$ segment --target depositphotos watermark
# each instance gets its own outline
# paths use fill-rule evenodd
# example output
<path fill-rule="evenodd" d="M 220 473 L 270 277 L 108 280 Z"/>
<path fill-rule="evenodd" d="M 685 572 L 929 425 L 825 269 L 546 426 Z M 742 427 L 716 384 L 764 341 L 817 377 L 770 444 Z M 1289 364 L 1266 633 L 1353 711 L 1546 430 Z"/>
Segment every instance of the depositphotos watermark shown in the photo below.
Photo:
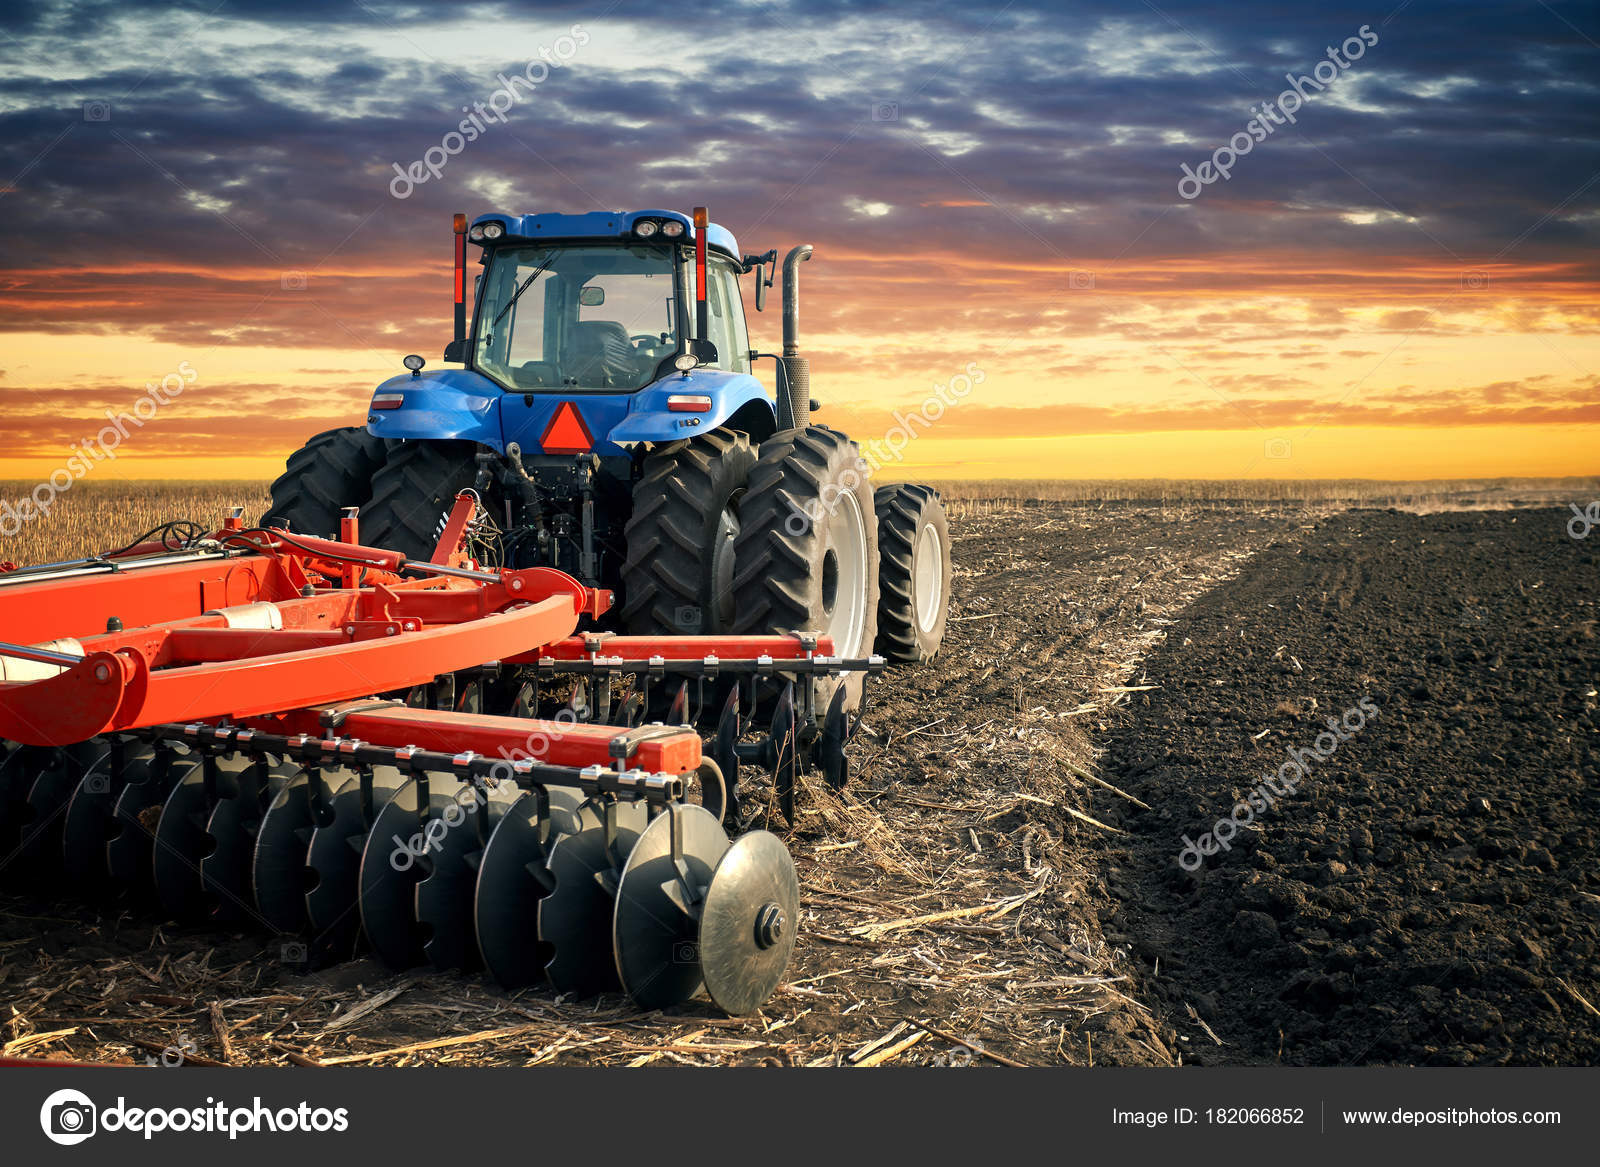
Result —
<path fill-rule="evenodd" d="M 103 1108 L 77 1089 L 60 1089 L 49 1095 L 40 1108 L 40 1124 L 45 1136 L 58 1145 L 77 1145 L 98 1134 L 121 1133 L 137 1134 L 148 1140 L 161 1133 L 226 1134 L 231 1142 L 242 1134 L 346 1132 L 349 1128 L 348 1108 L 315 1107 L 304 1101 L 293 1107 L 267 1107 L 258 1095 L 249 1106 L 230 1107 L 226 1102 L 208 1096 L 203 1106 L 167 1108 L 129 1106 L 121 1095 L 114 1104 Z"/>
<path fill-rule="evenodd" d="M 445 835 L 468 820 L 469 816 L 488 810 L 488 793 L 486 789 L 470 783 L 460 787 L 438 816 L 430 816 L 425 825 L 406 839 L 397 834 L 392 836 L 393 847 L 389 859 L 392 870 L 403 873 L 432 852 L 442 851 Z M 522 747 L 499 746 L 500 759 L 491 766 L 488 780 L 489 788 L 498 788 L 501 783 L 516 781 L 519 765 L 537 764 L 549 755 L 552 744 L 563 739 L 563 729 L 536 731 L 528 735 Z M 542 724 L 564 726 L 580 724 L 580 710 L 564 707 Z"/>
<path fill-rule="evenodd" d="M 1289 759 L 1274 771 L 1263 772 L 1261 780 L 1245 797 L 1236 802 L 1229 815 L 1218 819 L 1212 829 L 1195 841 L 1186 834 L 1182 836 L 1183 847 L 1176 859 L 1184 871 L 1193 872 L 1203 866 L 1205 858 L 1230 849 L 1238 832 L 1274 806 L 1278 798 L 1295 794 L 1300 784 L 1309 777 L 1311 764 L 1330 759 L 1342 744 L 1349 741 L 1381 712 L 1371 697 L 1363 697 L 1340 717 L 1327 719 L 1328 731 L 1318 735 L 1310 748 L 1293 747 L 1288 751 Z"/>
<path fill-rule="evenodd" d="M 567 34 L 557 37 L 553 46 L 540 46 L 537 59 L 530 60 L 521 73 L 509 76 L 503 71 L 496 76 L 498 87 L 484 100 L 460 108 L 468 116 L 460 121 L 456 128 L 444 134 L 439 144 L 428 148 L 421 158 L 404 167 L 398 162 L 392 164 L 395 175 L 388 188 L 395 199 L 408 199 L 416 186 L 440 177 L 450 158 L 463 152 L 467 144 L 475 141 L 493 125 L 507 122 L 506 114 L 548 78 L 552 71 L 567 64 L 592 37 L 580 24 L 573 24 Z"/>
<path fill-rule="evenodd" d="M 1178 181 L 1178 194 L 1187 201 L 1197 198 L 1205 187 L 1220 179 L 1230 181 L 1232 168 L 1239 158 L 1251 152 L 1256 144 L 1265 141 L 1278 125 L 1296 123 L 1295 113 L 1311 99 L 1308 89 L 1315 93 L 1322 92 L 1363 56 L 1369 47 L 1376 46 L 1379 38 L 1369 25 L 1363 25 L 1337 49 L 1330 46 L 1326 49 L 1327 59 L 1316 64 L 1309 75 L 1284 74 L 1290 85 L 1273 100 L 1252 108 L 1253 117 L 1206 161 L 1193 169 L 1186 163 L 1180 165 L 1184 176 Z"/>
<path fill-rule="evenodd" d="M 966 399 L 977 385 L 984 383 L 987 374 L 974 362 L 968 362 L 964 373 L 957 374 L 947 382 L 933 385 L 932 391 L 919 408 L 906 414 L 897 409 L 891 412 L 895 422 L 881 438 L 859 444 L 857 461 L 841 473 L 838 481 L 824 484 L 820 496 L 799 503 L 791 498 L 786 501 L 789 511 L 784 520 L 784 529 L 793 537 L 803 536 L 836 510 L 842 495 L 854 492 L 871 478 L 887 462 L 901 462 L 910 444 L 936 425 L 946 412 Z"/>
<path fill-rule="evenodd" d="M 1582 509 L 1575 503 L 1569 503 L 1569 508 L 1575 517 L 1567 521 L 1566 528 L 1567 533 L 1573 540 L 1581 540 L 1587 538 L 1593 528 L 1600 525 L 1600 501 L 1592 501 L 1586 509 Z"/>
<path fill-rule="evenodd" d="M 102 462 L 115 459 L 117 449 L 129 435 L 129 425 L 140 429 L 198 379 L 198 374 L 186 360 L 179 363 L 177 370 L 164 376 L 159 383 L 147 382 L 145 393 L 136 400 L 131 410 L 120 412 L 110 409 L 103 411 L 109 423 L 94 436 L 74 444 L 67 460 L 32 488 L 28 495 L 15 501 L 0 499 L 0 536 L 13 537 L 26 524 L 48 516 L 58 498 Z"/>
<path fill-rule="evenodd" d="M 975 362 L 968 362 L 963 373 L 956 375 L 947 382 L 932 385 L 930 394 L 918 409 L 905 414 L 898 410 L 891 412 L 896 424 L 887 429 L 882 438 L 869 441 L 860 447 L 862 459 L 874 474 L 887 461 L 902 462 L 906 449 L 922 432 L 933 428 L 948 410 L 962 403 L 977 386 L 986 382 L 986 372 Z"/>

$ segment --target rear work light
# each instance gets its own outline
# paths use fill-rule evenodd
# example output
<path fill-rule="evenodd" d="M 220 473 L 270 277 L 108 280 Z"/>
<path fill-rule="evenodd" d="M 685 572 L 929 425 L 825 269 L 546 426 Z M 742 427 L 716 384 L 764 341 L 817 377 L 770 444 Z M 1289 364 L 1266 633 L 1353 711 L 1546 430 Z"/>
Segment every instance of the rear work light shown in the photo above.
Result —
<path fill-rule="evenodd" d="M 637 235 L 642 238 L 647 238 L 653 236 L 658 231 L 658 224 L 652 220 L 640 220 L 635 225 L 634 230 Z"/>
<path fill-rule="evenodd" d="M 676 238 L 681 236 L 684 231 L 684 227 L 682 223 L 675 220 L 662 223 L 661 231 L 664 236 Z"/>
<path fill-rule="evenodd" d="M 401 408 L 404 402 L 404 393 L 383 393 L 374 395 L 370 406 L 374 410 L 391 410 Z"/>
<path fill-rule="evenodd" d="M 711 411 L 712 405 L 712 397 L 704 395 L 672 395 L 667 398 L 667 406 L 669 411 L 702 413 Z"/>

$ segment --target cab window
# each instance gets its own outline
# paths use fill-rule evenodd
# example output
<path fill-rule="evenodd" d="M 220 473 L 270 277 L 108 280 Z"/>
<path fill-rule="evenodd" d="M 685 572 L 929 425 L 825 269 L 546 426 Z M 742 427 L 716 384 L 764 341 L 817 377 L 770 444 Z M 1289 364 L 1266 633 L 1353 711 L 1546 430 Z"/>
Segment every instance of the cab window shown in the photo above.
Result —
<path fill-rule="evenodd" d="M 750 372 L 748 335 L 736 269 L 731 264 L 721 261 L 708 262 L 708 285 L 707 292 L 710 338 L 716 346 L 718 354 L 717 367 L 736 372 Z"/>

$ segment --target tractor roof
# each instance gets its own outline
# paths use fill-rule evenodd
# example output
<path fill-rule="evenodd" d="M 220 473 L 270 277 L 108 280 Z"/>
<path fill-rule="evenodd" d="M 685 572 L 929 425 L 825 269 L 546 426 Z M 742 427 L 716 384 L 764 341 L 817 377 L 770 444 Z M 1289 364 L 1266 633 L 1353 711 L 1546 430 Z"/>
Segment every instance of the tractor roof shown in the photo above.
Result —
<path fill-rule="evenodd" d="M 634 229 L 641 220 L 652 220 L 659 224 L 670 220 L 682 224 L 682 234 L 674 237 L 675 241 L 690 243 L 695 238 L 692 218 L 677 211 L 657 210 L 629 211 L 599 211 L 576 214 L 546 213 L 517 216 L 499 212 L 486 213 L 474 219 L 468 236 L 470 241 L 482 245 L 488 244 L 523 243 L 546 239 L 608 241 L 626 239 L 636 242 L 645 241 Z M 732 232 L 713 222 L 707 228 L 707 245 L 737 260 L 742 257 Z M 504 235 L 490 241 L 483 238 L 478 227 L 496 221 L 504 228 Z M 657 231 L 650 239 L 655 242 L 664 241 L 666 237 Z"/>

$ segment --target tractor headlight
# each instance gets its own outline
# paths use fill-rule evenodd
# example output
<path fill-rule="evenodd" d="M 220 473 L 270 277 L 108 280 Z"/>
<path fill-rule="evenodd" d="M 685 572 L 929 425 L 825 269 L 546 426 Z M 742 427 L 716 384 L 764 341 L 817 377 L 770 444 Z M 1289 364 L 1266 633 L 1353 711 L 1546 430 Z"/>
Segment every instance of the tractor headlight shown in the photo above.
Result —
<path fill-rule="evenodd" d="M 505 234 L 505 228 L 502 223 L 493 221 L 482 225 L 482 229 L 484 238 L 492 240 L 500 238 Z"/>
<path fill-rule="evenodd" d="M 484 226 L 480 224 L 472 227 L 468 233 L 468 239 L 474 242 L 481 242 L 484 237 Z"/>
<path fill-rule="evenodd" d="M 658 229 L 658 224 L 652 220 L 641 220 L 636 223 L 634 228 L 635 234 L 642 238 L 647 238 L 655 235 Z"/>
<path fill-rule="evenodd" d="M 675 220 L 664 222 L 661 228 L 662 234 L 667 237 L 676 238 L 682 236 L 684 232 L 684 227 L 682 223 Z"/>

